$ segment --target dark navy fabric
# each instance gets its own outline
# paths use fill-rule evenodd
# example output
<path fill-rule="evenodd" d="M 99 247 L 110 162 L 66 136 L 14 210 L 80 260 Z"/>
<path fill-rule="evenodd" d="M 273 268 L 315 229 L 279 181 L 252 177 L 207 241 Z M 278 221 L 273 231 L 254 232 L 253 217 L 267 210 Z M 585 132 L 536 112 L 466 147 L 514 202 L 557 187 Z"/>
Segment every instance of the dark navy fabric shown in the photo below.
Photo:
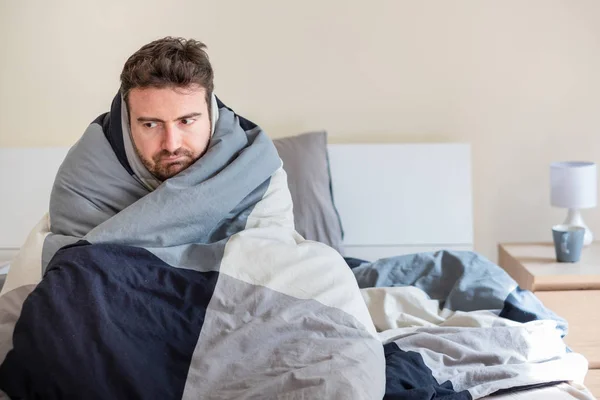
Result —
<path fill-rule="evenodd" d="M 368 263 L 368 261 L 360 259 L 349 257 L 344 257 L 344 259 L 349 267 L 352 269 L 356 268 L 363 264 Z"/>
<path fill-rule="evenodd" d="M 455 392 L 450 381 L 439 384 L 433 376 L 431 370 L 427 367 L 419 353 L 411 351 L 407 352 L 400 349 L 396 343 L 392 342 L 384 345 L 384 350 L 386 361 L 386 390 L 384 400 L 472 400 L 472 397 L 468 391 Z"/>
<path fill-rule="evenodd" d="M 568 333 L 568 324 L 566 320 L 560 317 L 544 306 L 542 302 L 531 292 L 518 287 L 507 296 L 503 309 L 498 316 L 522 323 L 538 320 L 553 320 L 557 322 L 557 327 L 562 333 L 562 338 Z"/>
<path fill-rule="evenodd" d="M 200 272 L 170 267 L 145 249 L 111 244 L 92 244 L 82 241 L 58 251 L 50 263 L 44 278 L 25 302 L 13 336 L 14 347 L 0 367 L 0 388 L 12 398 L 43 399 L 181 399 L 190 363 L 218 277 L 218 272 Z M 41 329 L 24 329 L 35 326 Z"/>
<path fill-rule="evenodd" d="M 121 105 L 122 101 L 120 92 L 118 92 L 112 102 L 110 112 L 104 115 L 102 126 L 105 135 L 119 161 L 131 176 L 134 174 L 132 169 L 128 162 L 123 137 L 121 118 Z"/>
<path fill-rule="evenodd" d="M 239 115 L 232 109 L 224 104 L 219 98 L 215 96 L 216 102 L 217 102 L 217 106 L 219 109 L 223 108 L 227 108 L 237 116 L 239 120 L 239 124 L 245 131 L 249 131 L 256 128 L 257 126 L 255 123 Z"/>

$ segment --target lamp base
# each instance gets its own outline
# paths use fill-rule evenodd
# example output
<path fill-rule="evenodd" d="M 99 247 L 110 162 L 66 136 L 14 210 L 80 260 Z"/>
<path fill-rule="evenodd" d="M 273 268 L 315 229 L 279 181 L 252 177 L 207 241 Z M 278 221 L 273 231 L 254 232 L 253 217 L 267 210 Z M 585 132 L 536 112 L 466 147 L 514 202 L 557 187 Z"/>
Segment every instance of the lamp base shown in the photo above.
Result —
<path fill-rule="evenodd" d="M 567 217 L 563 223 L 565 225 L 575 226 L 579 226 L 585 228 L 584 242 L 584 246 L 587 246 L 591 244 L 593 240 L 593 233 L 589 228 L 584 222 L 578 209 L 569 209 Z"/>

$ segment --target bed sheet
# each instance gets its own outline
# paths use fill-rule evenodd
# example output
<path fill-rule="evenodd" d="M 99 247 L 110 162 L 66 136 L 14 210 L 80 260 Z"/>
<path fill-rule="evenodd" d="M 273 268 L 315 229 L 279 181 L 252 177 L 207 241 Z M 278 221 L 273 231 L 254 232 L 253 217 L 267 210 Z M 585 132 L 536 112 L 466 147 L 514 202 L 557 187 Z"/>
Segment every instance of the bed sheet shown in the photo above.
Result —
<path fill-rule="evenodd" d="M 548 387 L 528 390 L 520 392 L 510 393 L 494 396 L 488 396 L 487 399 L 494 400 L 575 400 L 594 400 L 595 398 L 589 390 L 583 386 L 573 383 L 562 383 L 557 385 Z"/>

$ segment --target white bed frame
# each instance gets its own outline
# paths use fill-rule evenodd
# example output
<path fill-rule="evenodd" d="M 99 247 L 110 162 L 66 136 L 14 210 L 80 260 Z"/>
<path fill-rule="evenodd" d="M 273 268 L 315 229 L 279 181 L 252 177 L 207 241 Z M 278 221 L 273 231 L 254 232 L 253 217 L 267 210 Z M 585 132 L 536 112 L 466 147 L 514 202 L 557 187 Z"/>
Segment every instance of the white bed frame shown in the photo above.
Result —
<path fill-rule="evenodd" d="M 330 161 L 334 200 L 343 224 L 345 255 L 370 260 L 396 255 L 444 249 L 459 250 L 473 250 L 473 230 L 471 176 L 471 153 L 469 144 L 337 144 L 329 146 Z"/>
<path fill-rule="evenodd" d="M 334 199 L 340 215 L 345 233 L 345 255 L 370 260 L 395 255 L 440 249 L 473 250 L 473 234 L 470 145 L 466 144 L 331 144 L 329 148 Z M 50 192 L 56 172 L 69 148 L 2 148 L 0 152 L 0 262 L 9 260 L 22 244 L 29 232 L 47 211 Z"/>

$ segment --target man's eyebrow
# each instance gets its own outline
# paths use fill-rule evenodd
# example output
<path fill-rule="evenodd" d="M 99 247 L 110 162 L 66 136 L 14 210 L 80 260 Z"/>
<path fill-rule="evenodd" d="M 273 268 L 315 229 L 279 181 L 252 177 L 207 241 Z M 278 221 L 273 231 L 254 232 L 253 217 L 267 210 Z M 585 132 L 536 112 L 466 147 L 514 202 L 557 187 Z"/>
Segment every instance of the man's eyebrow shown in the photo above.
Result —
<path fill-rule="evenodd" d="M 194 112 L 187 114 L 180 117 L 175 120 L 179 120 L 191 118 L 198 117 L 202 115 L 202 113 L 198 112 Z"/>
<path fill-rule="evenodd" d="M 137 120 L 139 122 L 157 122 L 164 123 L 165 121 L 161 119 L 152 117 L 145 117 L 141 116 L 143 117 L 138 117 Z M 176 121 L 191 118 L 197 117 L 202 115 L 202 113 L 198 112 L 194 112 L 179 117 L 174 120 Z"/>
<path fill-rule="evenodd" d="M 137 120 L 139 122 L 165 122 L 162 120 L 157 118 L 149 117 L 138 117 Z"/>

